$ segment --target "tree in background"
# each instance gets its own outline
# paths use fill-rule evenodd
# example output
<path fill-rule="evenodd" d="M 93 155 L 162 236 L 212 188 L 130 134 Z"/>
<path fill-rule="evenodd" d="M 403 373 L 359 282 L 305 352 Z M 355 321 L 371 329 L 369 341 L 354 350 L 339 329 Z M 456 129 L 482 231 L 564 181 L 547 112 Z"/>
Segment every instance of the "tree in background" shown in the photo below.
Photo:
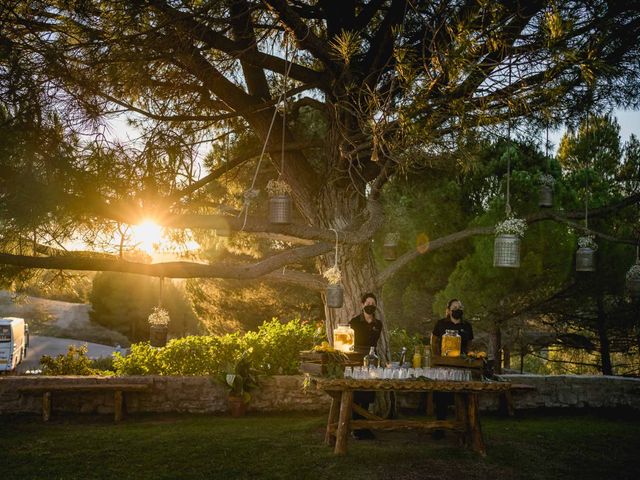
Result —
<path fill-rule="evenodd" d="M 101 325 L 119 332 L 125 335 L 132 341 L 138 341 L 149 340 L 149 325 L 147 320 L 154 307 L 160 305 L 160 281 L 146 276 L 106 272 L 102 272 L 95 275 L 90 299 L 92 306 L 90 313 L 91 320 Z M 170 313 L 169 334 L 176 337 L 197 333 L 199 326 L 193 308 L 187 299 L 183 289 L 176 286 L 168 280 L 163 280 L 161 305 Z"/>
<path fill-rule="evenodd" d="M 487 134 L 510 119 L 526 118 L 534 124 L 561 123 L 582 113 L 586 103 L 637 105 L 639 16 L 637 1 L 574 0 L 565 2 L 350 1 L 288 2 L 281 0 L 131 1 L 75 1 L 6 2 L 2 8 L 0 101 L 7 112 L 5 123 L 18 132 L 27 127 L 34 142 L 12 144 L 0 159 L 2 235 L 15 223 L 25 226 L 13 234 L 34 239 L 32 251 L 20 250 L 15 242 L 4 242 L 0 262 L 15 267 L 123 272 L 170 278 L 264 279 L 298 285 L 321 293 L 327 284 L 319 273 L 335 263 L 341 268 L 346 301 L 342 309 L 325 309 L 327 331 L 359 310 L 359 295 L 364 291 L 378 292 L 389 278 L 425 251 L 410 251 L 380 271 L 374 262 L 372 240 L 388 221 L 380 201 L 384 186 L 400 173 L 442 159 L 470 130 Z M 37 253 L 39 243 L 58 247 L 81 232 L 96 240 L 149 217 L 174 230 L 227 230 L 248 243 L 250 233 L 273 241 L 266 256 L 207 263 L 190 261 L 144 264 L 111 254 Z M 257 172 L 264 163 L 261 151 L 268 153 L 272 173 L 290 186 L 297 213 L 292 225 L 270 226 L 254 207 L 265 199 L 256 193 L 264 184 L 252 181 L 233 204 L 214 194 L 216 184 L 244 169 Z M 124 113 L 140 134 L 135 146 L 110 142 L 103 132 L 108 120 Z M 207 173 L 201 176 L 198 146 L 228 141 L 239 155 L 210 157 Z M 439 238 L 430 237 L 429 252 L 473 236 L 490 233 L 491 228 L 472 226 Z M 42 149 L 58 121 L 65 134 L 64 148 Z M 45 192 L 35 213 L 29 210 L 33 197 L 21 208 L 6 208 L 20 196 L 27 197 L 34 192 Z M 337 260 L 332 254 L 336 234 L 339 244 Z M 433 177 L 434 186 L 448 178 Z"/>

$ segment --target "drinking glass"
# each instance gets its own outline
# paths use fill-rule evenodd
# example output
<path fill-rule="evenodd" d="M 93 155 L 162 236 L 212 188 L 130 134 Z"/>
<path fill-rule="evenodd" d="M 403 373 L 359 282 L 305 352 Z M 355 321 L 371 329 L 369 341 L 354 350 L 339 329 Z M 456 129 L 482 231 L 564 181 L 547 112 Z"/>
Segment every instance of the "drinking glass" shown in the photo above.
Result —
<path fill-rule="evenodd" d="M 353 376 L 354 376 L 352 367 L 348 366 L 344 368 L 344 378 L 353 378 Z"/>

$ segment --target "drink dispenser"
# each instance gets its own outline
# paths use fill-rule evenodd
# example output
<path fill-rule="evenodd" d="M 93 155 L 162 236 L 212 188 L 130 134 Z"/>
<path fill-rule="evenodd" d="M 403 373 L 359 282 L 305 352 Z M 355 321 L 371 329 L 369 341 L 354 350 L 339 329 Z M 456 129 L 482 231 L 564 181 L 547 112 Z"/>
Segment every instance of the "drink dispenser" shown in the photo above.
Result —
<path fill-rule="evenodd" d="M 334 329 L 333 334 L 333 345 L 335 349 L 346 353 L 354 351 L 355 339 L 355 333 L 353 329 L 348 325 L 339 325 Z"/>
<path fill-rule="evenodd" d="M 461 338 L 459 334 L 456 330 L 446 330 L 444 335 L 442 337 L 442 356 L 459 357 L 461 353 Z"/>

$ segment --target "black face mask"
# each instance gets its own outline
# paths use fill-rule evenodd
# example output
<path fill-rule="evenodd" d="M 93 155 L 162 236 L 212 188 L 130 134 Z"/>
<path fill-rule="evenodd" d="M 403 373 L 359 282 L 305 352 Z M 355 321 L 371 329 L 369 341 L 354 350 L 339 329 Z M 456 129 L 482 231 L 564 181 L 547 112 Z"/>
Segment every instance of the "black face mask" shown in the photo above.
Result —
<path fill-rule="evenodd" d="M 451 317 L 454 319 L 458 320 L 462 319 L 463 315 L 463 311 L 461 310 L 453 310 L 451 313 Z"/>
<path fill-rule="evenodd" d="M 368 305 L 364 306 L 364 312 L 370 315 L 374 314 L 376 310 L 376 306 L 374 305 Z"/>

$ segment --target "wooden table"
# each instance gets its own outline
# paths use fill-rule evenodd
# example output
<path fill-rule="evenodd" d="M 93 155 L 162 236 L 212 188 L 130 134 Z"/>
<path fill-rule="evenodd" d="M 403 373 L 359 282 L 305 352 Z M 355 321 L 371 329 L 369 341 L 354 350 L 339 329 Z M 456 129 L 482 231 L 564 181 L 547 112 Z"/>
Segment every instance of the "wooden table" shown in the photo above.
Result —
<path fill-rule="evenodd" d="M 413 380 L 392 380 L 370 379 L 365 380 L 347 379 L 316 379 L 317 387 L 332 397 L 325 437 L 325 444 L 332 445 L 335 438 L 334 454 L 343 454 L 347 453 L 347 444 L 350 432 L 354 429 L 395 430 L 399 429 L 448 430 L 455 432 L 463 445 L 484 456 L 486 452 L 479 419 L 478 402 L 478 393 L 500 393 L 510 391 L 511 383 L 505 382 Z M 353 391 L 449 392 L 454 394 L 456 413 L 454 420 L 433 420 L 383 419 L 372 414 L 353 403 Z M 366 418 L 362 420 L 351 420 L 353 410 Z"/>

